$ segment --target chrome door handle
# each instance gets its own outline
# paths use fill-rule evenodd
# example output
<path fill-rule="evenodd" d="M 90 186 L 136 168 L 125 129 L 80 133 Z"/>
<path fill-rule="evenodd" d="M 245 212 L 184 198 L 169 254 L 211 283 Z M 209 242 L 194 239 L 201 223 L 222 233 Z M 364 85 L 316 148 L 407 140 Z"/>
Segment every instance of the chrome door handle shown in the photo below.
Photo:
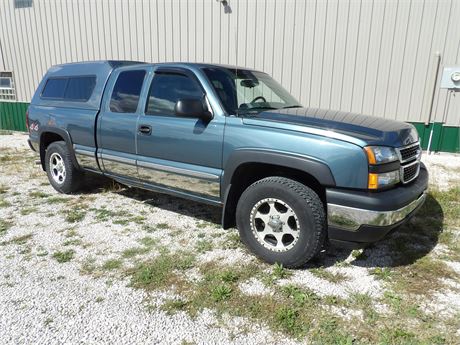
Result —
<path fill-rule="evenodd" d="M 152 127 L 149 125 L 140 125 L 138 129 L 139 133 L 146 135 L 150 135 L 152 131 Z"/>

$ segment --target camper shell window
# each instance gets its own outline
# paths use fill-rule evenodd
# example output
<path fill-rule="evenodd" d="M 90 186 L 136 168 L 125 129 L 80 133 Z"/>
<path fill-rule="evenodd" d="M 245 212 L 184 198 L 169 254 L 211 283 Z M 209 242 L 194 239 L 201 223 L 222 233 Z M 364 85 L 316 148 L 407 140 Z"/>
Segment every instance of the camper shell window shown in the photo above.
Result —
<path fill-rule="evenodd" d="M 46 83 L 44 88 L 41 94 L 41 98 L 63 101 L 71 101 L 84 102 L 90 99 L 96 84 L 96 76 L 79 76 L 77 77 L 63 77 L 49 78 Z"/>

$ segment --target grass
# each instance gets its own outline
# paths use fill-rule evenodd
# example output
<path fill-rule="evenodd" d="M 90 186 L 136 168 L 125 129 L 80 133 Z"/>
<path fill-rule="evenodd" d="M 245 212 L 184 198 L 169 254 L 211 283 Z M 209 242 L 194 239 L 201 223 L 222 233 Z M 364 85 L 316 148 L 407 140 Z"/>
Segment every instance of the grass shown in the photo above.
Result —
<path fill-rule="evenodd" d="M 285 269 L 282 264 L 276 263 L 275 263 L 272 268 L 272 277 L 276 279 L 283 279 L 288 277 L 289 275 L 290 277 L 290 272 Z"/>
<path fill-rule="evenodd" d="M 188 302 L 182 299 L 170 299 L 165 301 L 161 307 L 161 309 L 167 313 L 169 315 L 171 315 L 179 311 L 185 310 L 187 303 Z"/>
<path fill-rule="evenodd" d="M 231 232 L 226 236 L 225 241 L 224 248 L 229 249 L 233 249 L 242 248 L 244 247 L 243 243 L 242 243 L 238 232 L 234 231 L 236 232 Z"/>
<path fill-rule="evenodd" d="M 123 261 L 119 259 L 110 259 L 106 261 L 105 261 L 102 267 L 104 270 L 108 270 L 109 271 L 118 269 L 122 267 L 123 263 Z"/>
<path fill-rule="evenodd" d="M 97 265 L 94 259 L 88 258 L 81 267 L 81 272 L 101 275 L 128 274 L 133 287 L 150 291 L 172 290 L 181 297 L 167 300 L 160 308 L 168 313 L 184 311 L 193 315 L 208 307 L 218 315 L 241 316 L 308 343 L 329 344 L 373 343 L 380 344 L 424 344 L 459 343 L 454 331 L 460 327 L 460 315 L 446 316 L 427 314 L 422 303 L 434 293 L 445 288 L 442 278 L 449 278 L 459 282 L 459 277 L 445 264 L 444 260 L 460 260 L 460 244 L 457 236 L 460 225 L 460 188 L 454 188 L 446 192 L 431 191 L 430 196 L 417 217 L 399 231 L 401 236 L 395 236 L 388 242 L 395 267 L 380 267 L 367 269 L 369 273 L 381 283 L 385 294 L 379 299 L 366 294 L 352 292 L 348 299 L 331 296 L 321 296 L 309 289 L 291 284 L 284 285 L 292 272 L 279 265 L 269 266 L 260 262 L 226 266 L 216 262 L 204 263 L 196 262 L 194 254 L 207 251 L 218 245 L 209 240 L 215 236 L 198 229 L 198 237 L 192 254 L 188 252 L 170 253 L 163 250 L 156 258 L 146 260 L 140 256 L 159 247 L 162 242 L 151 237 L 147 233 L 174 228 L 166 222 L 155 224 L 146 224 L 144 215 L 138 216 L 122 212 L 90 209 L 97 221 L 112 221 L 120 224 L 139 223 L 146 236 L 139 239 L 138 247 L 130 248 L 121 254 L 121 258 L 114 258 Z M 44 195 L 38 192 L 30 196 L 51 203 L 64 205 L 81 217 L 76 222 L 93 215 L 83 206 L 78 205 L 83 199 L 68 198 Z M 242 293 L 238 285 L 253 277 L 271 286 L 269 295 L 249 296 Z M 236 231 L 221 232 L 218 246 L 229 249 L 239 249 L 244 248 Z M 314 275 L 336 284 L 343 283 L 348 277 L 320 267 L 308 270 Z M 54 260 L 65 262 L 72 260 L 74 254 L 72 250 L 53 253 Z M 352 313 L 346 318 L 336 317 L 333 307 L 362 312 L 356 316 Z M 417 248 L 417 244 L 430 249 L 438 242 L 449 248 L 446 254 Z M 373 250 L 353 251 L 352 256 L 362 264 Z M 187 274 L 190 267 L 197 268 L 204 279 L 188 280 Z M 5 233 L 13 224 L 13 220 L 0 219 L 0 233 Z M 65 243 L 76 244 L 78 240 L 76 231 L 71 229 L 64 234 L 69 238 Z M 376 310 L 376 302 L 388 306 L 389 315 Z M 36 211 L 32 206 L 19 209 L 23 216 Z M 125 268 L 123 258 L 132 258 L 133 267 Z M 198 222 L 196 228 L 202 229 L 213 225 L 206 222 Z M 19 244 L 27 244 L 28 238 L 12 237 Z M 0 186 L 0 194 L 11 193 L 7 187 Z M 346 265 L 341 261 L 333 266 Z M 96 298 L 97 303 L 103 298 Z"/>
<path fill-rule="evenodd" d="M 69 201 L 69 199 L 62 197 L 56 196 L 52 196 L 47 199 L 47 203 L 50 204 L 54 204 L 65 203 Z"/>
<path fill-rule="evenodd" d="M 72 238 L 63 242 L 63 246 L 79 246 L 83 244 L 83 241 L 81 239 L 77 238 Z"/>
<path fill-rule="evenodd" d="M 318 277 L 326 280 L 332 283 L 339 283 L 343 282 L 347 280 L 347 276 L 338 272 L 331 272 L 323 268 L 314 268 L 309 270 L 311 273 Z"/>
<path fill-rule="evenodd" d="M 93 257 L 87 257 L 81 266 L 80 271 L 80 273 L 85 274 L 93 274 L 96 270 L 97 268 L 96 263 L 96 259 Z"/>
<path fill-rule="evenodd" d="M 72 209 L 68 210 L 65 216 L 65 220 L 70 223 L 76 223 L 81 221 L 85 218 L 86 214 L 86 211 L 75 208 L 76 209 Z"/>
<path fill-rule="evenodd" d="M 29 192 L 29 196 L 35 198 L 48 198 L 50 195 L 41 191 L 31 191 L 33 192 Z"/>
<path fill-rule="evenodd" d="M 137 288 L 143 288 L 149 290 L 154 290 L 168 285 L 178 276 L 172 271 L 177 270 L 184 270 L 191 267 L 194 262 L 194 257 L 187 253 L 185 253 L 174 255 L 167 253 L 163 253 L 163 254 L 151 260 L 139 264 L 129 272 L 132 274 L 131 285 Z"/>
<path fill-rule="evenodd" d="M 27 215 L 28 215 L 37 211 L 38 209 L 38 208 L 33 206 L 31 207 L 27 207 L 21 208 L 20 213 L 20 214 L 24 216 Z"/>
<path fill-rule="evenodd" d="M 74 250 L 68 250 L 66 251 L 60 251 L 56 252 L 53 254 L 53 258 L 59 263 L 65 263 L 71 261 L 73 258 L 75 253 Z"/>
<path fill-rule="evenodd" d="M 290 284 L 280 288 L 283 295 L 294 302 L 294 305 L 299 306 L 311 305 L 318 302 L 320 299 L 317 294 L 309 290 L 303 289 L 291 284 Z"/>
<path fill-rule="evenodd" d="M 381 267 L 377 267 L 375 268 L 370 270 L 370 274 L 374 276 L 378 279 L 385 281 L 390 281 L 392 276 L 392 271 L 390 268 L 386 267 L 382 268 Z"/>
<path fill-rule="evenodd" d="M 0 198 L 0 208 L 3 208 L 10 207 L 12 204 L 3 198 Z"/>
<path fill-rule="evenodd" d="M 8 229 L 12 227 L 13 226 L 13 222 L 8 220 L 2 219 L 0 219 L 0 235 L 2 235 L 6 233 Z"/>
<path fill-rule="evenodd" d="M 213 249 L 213 244 L 211 241 L 207 240 L 198 240 L 195 246 L 196 251 L 200 253 L 204 253 Z"/>
<path fill-rule="evenodd" d="M 412 264 L 395 268 L 392 275 L 391 286 L 394 290 L 394 291 L 407 294 L 422 295 L 426 297 L 430 297 L 432 293 L 440 290 L 445 286 L 443 280 L 447 278 L 454 279 L 458 279 L 458 275 L 442 260 L 428 256 L 424 256 L 416 261 Z"/>
<path fill-rule="evenodd" d="M 140 244 L 141 244 L 147 247 L 151 247 L 155 245 L 157 241 L 154 238 L 147 236 L 138 240 Z"/>
<path fill-rule="evenodd" d="M 31 233 L 24 235 L 15 237 L 8 242 L 15 244 L 20 245 L 26 244 L 29 240 L 33 238 L 33 234 Z"/>
<path fill-rule="evenodd" d="M 233 290 L 232 289 L 229 285 L 225 284 L 221 284 L 214 286 L 211 291 L 211 295 L 214 301 L 217 302 L 223 301 L 229 299 Z"/>
<path fill-rule="evenodd" d="M 290 284 L 281 286 L 275 280 L 285 278 L 291 272 L 278 265 L 274 265 L 268 275 L 275 279 L 271 286 L 273 293 L 268 295 L 248 296 L 240 291 L 239 284 L 253 277 L 260 279 L 266 276 L 267 265 L 259 263 L 235 266 L 223 266 L 214 262 L 197 265 L 204 278 L 197 281 L 190 281 L 181 273 L 195 261 L 189 261 L 182 265 L 184 256 L 164 253 L 156 258 L 140 264 L 129 272 L 132 286 L 150 291 L 155 290 L 168 290 L 172 289 L 182 297 L 166 301 L 161 308 L 170 314 L 179 311 L 186 311 L 192 316 L 207 308 L 214 310 L 218 316 L 225 313 L 235 316 L 242 316 L 264 324 L 275 331 L 279 331 L 296 339 L 309 339 L 311 343 L 332 344 L 375 343 L 383 344 L 420 343 L 433 343 L 442 338 L 442 331 L 433 326 L 433 320 L 423 314 L 416 304 L 399 299 L 398 295 L 386 295 L 381 302 L 390 304 L 398 317 L 381 315 L 375 310 L 374 301 L 370 295 L 361 293 L 353 293 L 348 300 L 331 296 L 321 297 L 311 290 Z M 335 316 L 324 306 L 334 306 L 363 311 L 364 319 L 353 318 L 351 322 Z M 425 325 L 426 331 L 416 333 L 413 328 L 411 320 L 417 320 Z M 407 325 L 400 324 L 401 320 L 409 320 Z"/>
<path fill-rule="evenodd" d="M 127 225 L 132 222 L 139 224 L 143 224 L 146 218 L 140 215 L 134 215 L 127 211 L 113 211 L 103 207 L 97 209 L 93 208 L 89 210 L 95 212 L 95 219 L 98 221 L 111 221 L 115 224 L 122 225 Z"/>
<path fill-rule="evenodd" d="M 135 257 L 139 255 L 145 254 L 151 250 L 151 248 L 147 247 L 133 247 L 127 249 L 122 252 L 122 257 L 125 258 L 131 258 Z"/>

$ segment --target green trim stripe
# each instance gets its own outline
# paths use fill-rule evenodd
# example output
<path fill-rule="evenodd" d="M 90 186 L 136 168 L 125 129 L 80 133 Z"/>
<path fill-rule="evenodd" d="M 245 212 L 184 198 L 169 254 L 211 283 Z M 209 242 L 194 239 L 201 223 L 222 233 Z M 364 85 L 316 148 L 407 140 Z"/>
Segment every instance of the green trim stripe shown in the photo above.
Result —
<path fill-rule="evenodd" d="M 423 149 L 425 150 L 428 148 L 428 144 L 431 131 L 433 131 L 431 146 L 430 151 L 438 151 L 460 153 L 460 127 L 450 126 L 446 126 L 441 123 L 430 123 L 428 126 L 423 123 L 415 122 L 417 123 L 412 123 L 416 128 L 418 132 L 421 139 L 421 144 Z"/>
<path fill-rule="evenodd" d="M 441 123 L 432 123 L 428 125 L 418 122 L 414 122 L 413 124 L 416 128 L 421 139 L 422 148 L 426 151 L 428 144 L 429 138 L 432 128 L 433 132 L 431 147 L 431 151 L 455 152 L 460 154 L 460 127 L 446 126 Z M 0 102 L 0 129 L 19 131 L 26 131 L 25 118 L 25 114 L 29 103 L 21 102 Z"/>
<path fill-rule="evenodd" d="M 0 102 L 0 129 L 18 131 L 27 131 L 26 127 L 25 114 L 30 103 L 16 102 Z"/>

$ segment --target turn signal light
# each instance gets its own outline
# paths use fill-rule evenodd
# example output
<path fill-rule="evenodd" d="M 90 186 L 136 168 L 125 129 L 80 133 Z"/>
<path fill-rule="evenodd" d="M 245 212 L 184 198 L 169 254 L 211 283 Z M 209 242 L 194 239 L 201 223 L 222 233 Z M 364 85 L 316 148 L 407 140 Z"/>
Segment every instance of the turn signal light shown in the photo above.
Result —
<path fill-rule="evenodd" d="M 378 174 L 373 173 L 369 173 L 368 178 L 368 189 L 378 189 L 379 185 L 378 180 Z"/>

